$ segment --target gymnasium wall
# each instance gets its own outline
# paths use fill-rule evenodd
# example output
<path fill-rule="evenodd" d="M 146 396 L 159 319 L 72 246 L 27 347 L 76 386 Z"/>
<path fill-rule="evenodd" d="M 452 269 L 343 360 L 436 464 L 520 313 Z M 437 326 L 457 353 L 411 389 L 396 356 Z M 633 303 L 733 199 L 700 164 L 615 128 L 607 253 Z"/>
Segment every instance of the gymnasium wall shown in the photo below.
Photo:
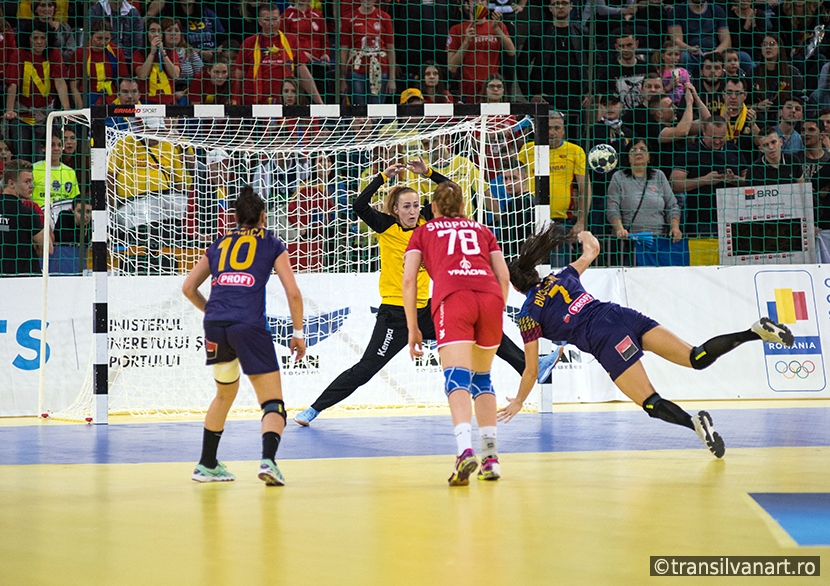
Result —
<path fill-rule="evenodd" d="M 745 344 L 707 370 L 695 373 L 648 354 L 643 361 L 655 386 L 664 396 L 681 399 L 794 398 L 829 396 L 824 348 L 830 347 L 830 268 L 806 265 L 781 268 L 751 267 L 695 267 L 647 269 L 590 269 L 582 280 L 595 297 L 627 305 L 649 315 L 694 345 L 720 333 L 743 330 L 760 317 L 774 312 L 793 329 L 798 344 L 791 350 L 758 343 Z M 201 314 L 191 307 L 180 293 L 182 277 L 109 278 L 111 409 L 149 409 L 159 406 L 205 408 L 213 394 L 212 374 L 203 364 Z M 290 331 L 287 308 L 278 280 L 269 283 L 267 308 L 283 369 L 284 390 L 289 407 L 307 406 L 337 374 L 358 360 L 370 336 L 379 299 L 376 274 L 297 275 L 306 300 L 306 317 L 311 320 L 309 358 L 302 365 L 291 362 L 283 342 Z M 38 368 L 42 287 L 41 278 L 0 278 L 0 416 L 35 415 L 38 410 Z M 49 280 L 49 290 L 45 410 L 56 411 L 67 407 L 80 392 L 91 363 L 91 315 L 92 281 L 86 277 L 56 277 Z M 443 380 L 432 352 L 414 364 L 405 349 L 370 383 L 358 391 L 344 404 L 350 407 L 443 404 Z M 554 376 L 554 402 L 596 402 L 623 399 L 596 361 L 570 345 Z M 497 358 L 492 374 L 500 402 L 515 392 L 520 377 Z M 521 306 L 522 296 L 511 291 L 505 323 L 505 331 L 521 346 L 521 339 L 512 318 Z M 255 407 L 252 391 L 245 386 L 237 401 Z M 538 387 L 528 403 L 535 405 Z"/>

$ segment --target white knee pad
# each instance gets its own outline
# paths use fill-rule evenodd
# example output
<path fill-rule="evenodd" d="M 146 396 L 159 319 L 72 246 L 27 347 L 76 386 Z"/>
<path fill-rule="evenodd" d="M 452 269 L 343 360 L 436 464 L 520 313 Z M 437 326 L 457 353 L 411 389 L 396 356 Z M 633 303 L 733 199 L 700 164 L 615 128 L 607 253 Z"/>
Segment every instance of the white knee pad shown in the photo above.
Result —
<path fill-rule="evenodd" d="M 237 358 L 232 361 L 214 364 L 213 369 L 214 378 L 218 383 L 225 384 L 230 384 L 235 382 L 239 379 L 240 371 L 239 362 Z"/>

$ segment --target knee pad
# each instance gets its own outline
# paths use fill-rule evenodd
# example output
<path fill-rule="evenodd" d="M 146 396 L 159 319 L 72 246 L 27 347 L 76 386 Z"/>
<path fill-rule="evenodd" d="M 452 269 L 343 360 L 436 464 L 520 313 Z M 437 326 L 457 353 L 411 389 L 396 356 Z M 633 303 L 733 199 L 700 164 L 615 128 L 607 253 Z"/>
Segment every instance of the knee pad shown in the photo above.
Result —
<path fill-rule="evenodd" d="M 706 368 L 715 362 L 716 358 L 711 356 L 706 350 L 705 345 L 694 347 L 690 352 L 690 362 L 693 369 L 701 370 Z"/>
<path fill-rule="evenodd" d="M 490 372 L 489 371 L 484 373 L 478 372 L 473 374 L 471 381 L 471 395 L 474 400 L 481 394 L 489 394 L 496 395 L 492 387 Z"/>
<path fill-rule="evenodd" d="M 676 404 L 668 400 L 663 399 L 659 394 L 654 393 L 643 402 L 642 407 L 650 417 L 660 419 L 669 423 L 681 425 L 686 425 L 691 422 L 689 414 Z"/>
<path fill-rule="evenodd" d="M 279 399 L 272 399 L 264 402 L 260 405 L 263 411 L 263 418 L 270 413 L 276 413 L 282 417 L 285 422 L 287 418 L 283 400 Z"/>
<path fill-rule="evenodd" d="M 214 379 L 221 384 L 231 384 L 238 381 L 240 374 L 240 368 L 238 359 L 231 360 L 233 361 L 213 364 L 213 369 Z"/>
<path fill-rule="evenodd" d="M 445 384 L 445 393 L 448 397 L 453 392 L 457 390 L 464 390 L 471 393 L 472 371 L 462 367 L 450 367 L 444 370 Z"/>

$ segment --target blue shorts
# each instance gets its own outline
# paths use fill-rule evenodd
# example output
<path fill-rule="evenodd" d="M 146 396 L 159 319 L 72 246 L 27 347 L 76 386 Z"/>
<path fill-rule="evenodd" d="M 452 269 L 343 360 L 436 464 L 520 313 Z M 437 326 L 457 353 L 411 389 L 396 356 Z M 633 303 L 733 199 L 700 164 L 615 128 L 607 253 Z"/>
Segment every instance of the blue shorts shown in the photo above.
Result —
<path fill-rule="evenodd" d="M 632 309 L 612 304 L 602 316 L 598 316 L 591 321 L 589 332 L 585 336 L 589 352 L 594 355 L 608 373 L 612 380 L 615 380 L 643 356 L 642 343 L 642 336 L 659 325 L 656 321 Z"/>
<path fill-rule="evenodd" d="M 279 371 L 273 338 L 268 330 L 260 327 L 242 323 L 212 322 L 204 322 L 205 336 L 206 364 L 210 365 L 232 361 L 238 358 L 243 372 L 247 375 L 255 375 Z"/>

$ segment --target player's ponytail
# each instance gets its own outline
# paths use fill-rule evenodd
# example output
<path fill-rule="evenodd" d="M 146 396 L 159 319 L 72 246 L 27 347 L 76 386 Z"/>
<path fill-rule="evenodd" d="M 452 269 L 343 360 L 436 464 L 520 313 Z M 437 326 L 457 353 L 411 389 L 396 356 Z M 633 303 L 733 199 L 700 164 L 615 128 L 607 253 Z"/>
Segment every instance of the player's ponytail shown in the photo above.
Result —
<path fill-rule="evenodd" d="M 508 263 L 511 284 L 524 294 L 541 281 L 535 266 L 542 264 L 549 264 L 550 252 L 565 242 L 566 238 L 563 228 L 556 224 L 550 224 L 545 230 L 528 238 L 522 246 L 519 257 Z"/>
<path fill-rule="evenodd" d="M 262 212 L 264 211 L 264 202 L 260 196 L 256 193 L 251 185 L 245 185 L 241 190 L 235 202 L 235 208 L 236 220 L 239 227 L 244 228 L 250 228 L 255 227 L 259 224 Z"/>
<path fill-rule="evenodd" d="M 463 216 L 464 200 L 463 194 L 460 187 L 455 183 L 451 181 L 446 181 L 438 185 L 435 190 L 433 200 L 438 209 L 438 214 L 449 218 Z"/>

